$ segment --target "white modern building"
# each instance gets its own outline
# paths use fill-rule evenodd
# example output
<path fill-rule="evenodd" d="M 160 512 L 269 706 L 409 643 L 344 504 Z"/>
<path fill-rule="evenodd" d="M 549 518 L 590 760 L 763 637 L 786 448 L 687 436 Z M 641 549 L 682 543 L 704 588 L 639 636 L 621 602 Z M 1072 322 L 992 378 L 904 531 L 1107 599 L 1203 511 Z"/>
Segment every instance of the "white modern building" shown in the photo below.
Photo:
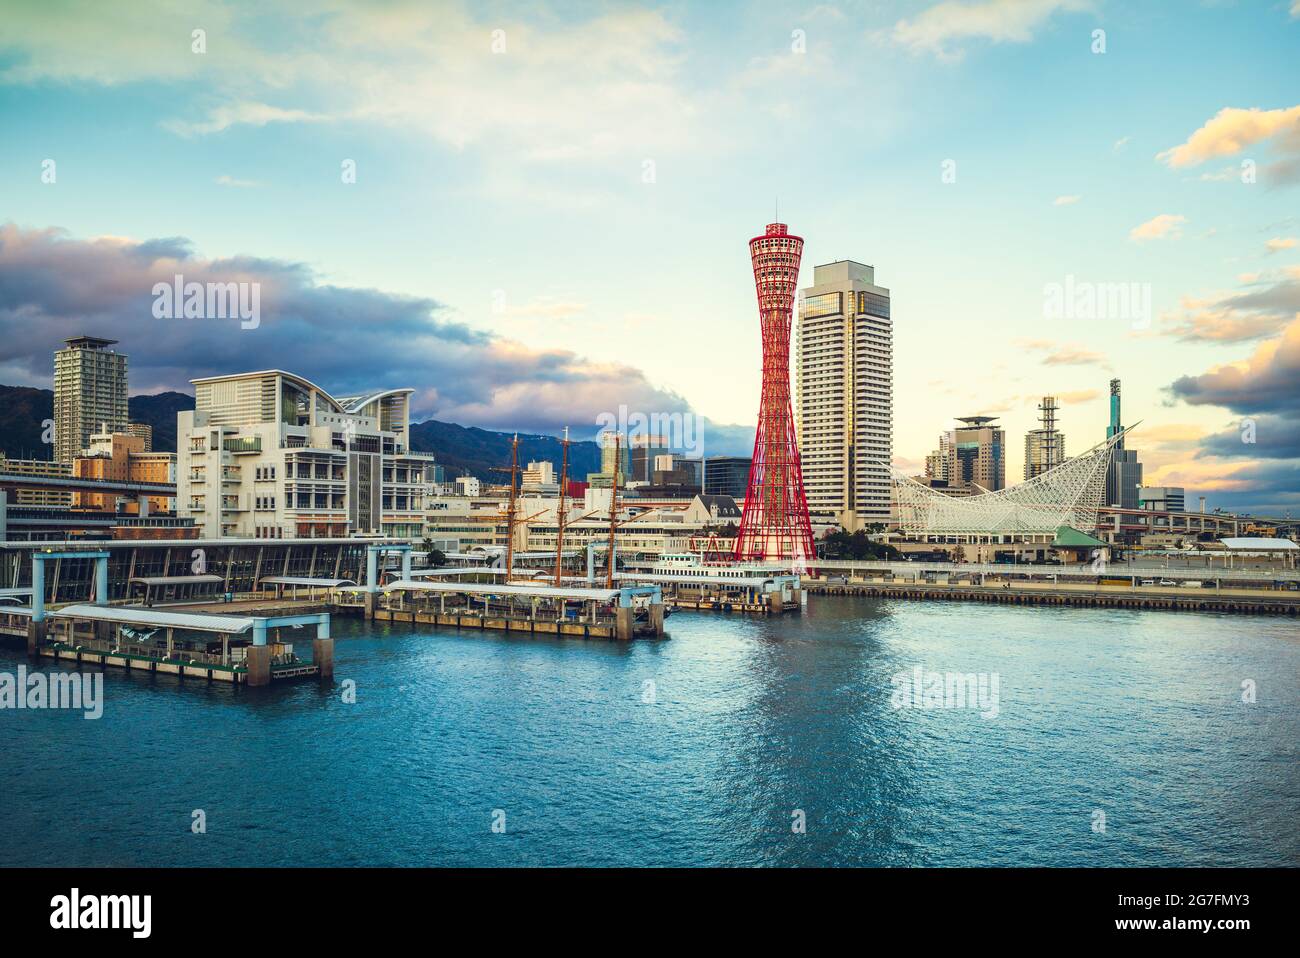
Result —
<path fill-rule="evenodd" d="M 1171 512 L 1186 512 L 1186 493 L 1184 487 L 1153 487 L 1143 486 L 1138 488 L 1137 492 L 1139 508 L 1149 510 Z"/>
<path fill-rule="evenodd" d="M 850 261 L 840 261 L 815 267 L 813 285 L 803 290 L 795 333 L 795 407 L 805 490 L 814 527 L 842 526 L 851 532 L 871 523 L 891 521 L 892 395 L 892 327 L 889 290 L 875 284 L 873 267 Z"/>
<path fill-rule="evenodd" d="M 412 452 L 408 446 L 409 387 L 338 398 L 306 379 L 279 369 L 194 380 L 196 410 L 178 413 L 177 456 L 177 513 L 192 516 L 204 537 L 309 538 L 364 535 L 418 538 L 423 534 L 425 503 L 435 478 L 433 455 Z"/>

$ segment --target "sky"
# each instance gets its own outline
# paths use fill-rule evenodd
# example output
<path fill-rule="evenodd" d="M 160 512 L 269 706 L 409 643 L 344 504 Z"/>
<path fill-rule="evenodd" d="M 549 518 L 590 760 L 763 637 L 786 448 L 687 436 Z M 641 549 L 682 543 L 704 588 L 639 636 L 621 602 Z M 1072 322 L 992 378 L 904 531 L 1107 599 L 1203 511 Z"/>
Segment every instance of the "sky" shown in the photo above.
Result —
<path fill-rule="evenodd" d="M 48 387 L 59 340 L 83 333 L 114 338 L 129 356 L 132 393 L 182 389 L 196 376 L 286 367 L 341 395 L 372 387 L 413 386 L 417 414 L 489 428 L 590 435 L 602 415 L 687 412 L 703 423 L 705 454 L 747 453 L 758 407 L 761 347 L 747 243 L 775 214 L 805 240 L 803 284 L 816 264 L 847 258 L 870 264 L 893 298 L 895 463 L 914 472 L 956 416 L 997 415 L 1008 432 L 1008 481 L 1016 481 L 1040 396 L 1057 395 L 1068 455 L 1103 440 L 1109 379 L 1122 380 L 1124 416 L 1150 485 L 1179 485 L 1223 508 L 1280 514 L 1300 503 L 1300 1 L 927 0 L 861 3 L 741 3 L 133 2 L 9 2 L 0 29 L 0 382 Z M 180 274 L 186 280 L 258 283 L 260 320 L 156 316 L 155 284 Z"/>

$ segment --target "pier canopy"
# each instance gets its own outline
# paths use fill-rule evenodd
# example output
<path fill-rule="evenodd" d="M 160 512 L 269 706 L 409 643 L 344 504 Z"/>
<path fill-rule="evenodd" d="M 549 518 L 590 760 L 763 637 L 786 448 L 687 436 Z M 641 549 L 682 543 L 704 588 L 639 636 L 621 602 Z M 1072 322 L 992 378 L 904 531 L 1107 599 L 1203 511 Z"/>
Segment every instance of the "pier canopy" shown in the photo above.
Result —
<path fill-rule="evenodd" d="M 316 625 L 318 637 L 329 638 L 329 613 L 277 616 L 243 616 L 207 613 L 166 611 L 135 606 L 103 606 L 87 604 L 74 604 L 50 611 L 48 615 L 53 618 L 95 622 L 104 622 L 120 625 L 165 628 L 217 633 L 232 635 L 252 631 L 254 645 L 265 645 L 268 631 L 277 628 Z"/>
<path fill-rule="evenodd" d="M 359 585 L 356 581 L 349 579 L 338 579 L 288 576 L 263 576 L 259 581 L 264 584 L 303 586 L 322 588 L 339 588 Z"/>
<path fill-rule="evenodd" d="M 625 592 L 651 595 L 654 589 L 609 589 L 578 587 L 557 587 L 542 584 L 532 585 L 515 585 L 468 583 L 452 583 L 406 580 L 400 580 L 384 587 L 383 591 L 416 591 L 540 597 L 578 601 L 612 602 Z"/>
<path fill-rule="evenodd" d="M 950 496 L 892 469 L 892 478 L 899 525 L 906 536 L 1027 534 L 1054 535 L 1063 525 L 1078 530 L 1097 529 L 1097 517 L 1104 491 L 1105 478 L 1114 450 L 1130 430 L 1124 430 L 1083 454 L 1010 488 L 968 496 Z"/>
<path fill-rule="evenodd" d="M 232 634 L 240 634 L 254 627 L 255 619 L 251 617 L 189 612 L 174 612 L 125 606 L 104 606 L 77 604 L 50 611 L 48 615 L 53 618 L 66 618 L 117 623 L 132 626 L 136 625 L 164 627 Z"/>

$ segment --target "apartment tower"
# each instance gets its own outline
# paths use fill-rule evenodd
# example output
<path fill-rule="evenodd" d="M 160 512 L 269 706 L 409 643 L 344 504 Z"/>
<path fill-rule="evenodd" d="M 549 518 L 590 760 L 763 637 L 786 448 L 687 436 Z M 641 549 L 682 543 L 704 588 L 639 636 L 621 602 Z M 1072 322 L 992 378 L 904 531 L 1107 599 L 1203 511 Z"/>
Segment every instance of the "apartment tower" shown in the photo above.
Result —
<path fill-rule="evenodd" d="M 128 397 L 127 356 L 109 349 L 117 341 L 89 336 L 81 336 L 65 340 L 65 348 L 54 352 L 54 460 L 70 464 L 90 445 L 91 436 L 97 432 L 125 433 L 128 425 Z"/>

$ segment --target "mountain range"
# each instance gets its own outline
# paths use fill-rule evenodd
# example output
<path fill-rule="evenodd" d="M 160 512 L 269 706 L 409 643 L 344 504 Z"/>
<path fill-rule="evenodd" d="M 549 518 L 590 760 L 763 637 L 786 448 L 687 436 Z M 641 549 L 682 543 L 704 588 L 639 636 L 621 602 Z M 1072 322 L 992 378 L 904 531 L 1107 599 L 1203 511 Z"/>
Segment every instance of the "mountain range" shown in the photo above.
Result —
<path fill-rule="evenodd" d="M 413 451 L 432 452 L 450 477 L 469 474 L 487 482 L 503 482 L 506 474 L 500 470 L 510 464 L 512 434 L 432 420 L 410 425 L 410 441 Z M 45 421 L 53 417 L 53 392 L 46 389 L 0 385 L 0 451 L 10 458 L 50 459 L 53 447 L 42 442 Z M 153 427 L 153 448 L 158 451 L 176 451 L 176 413 L 194 408 L 194 397 L 171 391 L 128 398 L 129 421 L 148 424 Z M 518 458 L 521 469 L 531 460 L 550 460 L 560 469 L 562 452 L 561 441 L 550 435 L 520 434 Z M 571 441 L 569 448 L 569 474 L 579 480 L 600 469 L 600 450 L 596 441 Z"/>

